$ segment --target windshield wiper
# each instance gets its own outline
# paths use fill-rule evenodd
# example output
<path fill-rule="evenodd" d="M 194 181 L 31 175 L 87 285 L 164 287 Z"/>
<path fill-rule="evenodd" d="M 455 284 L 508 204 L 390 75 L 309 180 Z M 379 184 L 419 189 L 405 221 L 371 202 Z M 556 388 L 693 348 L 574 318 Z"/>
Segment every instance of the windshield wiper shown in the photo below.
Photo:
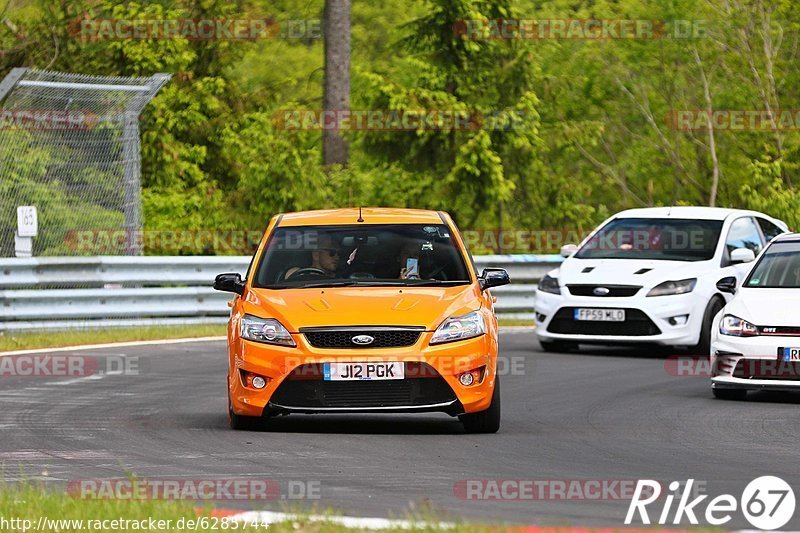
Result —
<path fill-rule="evenodd" d="M 448 285 L 465 284 L 470 283 L 466 280 L 453 280 L 423 279 L 417 280 L 405 280 L 407 285 L 412 286 L 444 285 Z"/>
<path fill-rule="evenodd" d="M 277 290 L 284 289 L 293 289 L 316 288 L 339 287 L 359 285 L 359 282 L 355 280 L 346 280 L 344 281 L 334 281 L 313 283 L 298 285 L 292 285 L 282 284 L 265 286 L 265 288 Z"/>

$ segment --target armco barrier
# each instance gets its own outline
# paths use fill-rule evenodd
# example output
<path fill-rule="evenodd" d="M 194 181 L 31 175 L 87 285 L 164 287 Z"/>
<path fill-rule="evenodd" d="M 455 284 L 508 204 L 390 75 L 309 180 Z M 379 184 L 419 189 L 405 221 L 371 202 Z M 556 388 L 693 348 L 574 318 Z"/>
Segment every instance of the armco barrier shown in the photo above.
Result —
<path fill-rule="evenodd" d="M 239 272 L 244 276 L 250 261 L 250 256 L 176 256 L 140 257 L 103 256 L 99 257 L 50 257 L 23 259 L 0 259 L 0 331 L 172 324 L 220 323 L 228 319 L 230 295 L 213 290 L 211 284 L 216 274 L 224 272 Z M 500 267 L 508 270 L 513 284 L 492 290 L 497 299 L 496 309 L 501 316 L 531 318 L 536 284 L 542 275 L 559 264 L 562 257 L 546 255 L 496 255 L 474 257 L 479 271 L 486 267 Z"/>

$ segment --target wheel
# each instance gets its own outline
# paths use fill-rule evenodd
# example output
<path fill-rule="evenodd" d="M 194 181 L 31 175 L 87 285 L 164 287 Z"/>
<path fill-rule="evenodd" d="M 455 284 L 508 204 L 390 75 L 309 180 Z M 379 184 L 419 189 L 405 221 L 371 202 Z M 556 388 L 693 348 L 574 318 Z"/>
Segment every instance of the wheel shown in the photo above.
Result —
<path fill-rule="evenodd" d="M 542 349 L 546 352 L 565 353 L 563 352 L 577 351 L 578 347 L 577 343 L 566 341 L 549 341 L 539 340 Z"/>
<path fill-rule="evenodd" d="M 740 401 L 746 399 L 747 391 L 740 389 L 725 389 L 713 388 L 712 391 L 715 398 L 725 400 L 738 400 Z"/>
<path fill-rule="evenodd" d="M 692 348 L 696 355 L 702 355 L 706 356 L 710 355 L 710 350 L 712 327 L 713 327 L 712 322 L 717 313 L 724 307 L 724 302 L 718 298 L 714 297 L 709 303 L 706 309 L 702 323 L 699 342 Z"/>
<path fill-rule="evenodd" d="M 495 384 L 490 407 L 483 411 L 459 415 L 459 421 L 463 424 L 464 428 L 467 433 L 495 433 L 499 430 L 501 417 L 501 405 L 499 380 L 497 376 L 495 378 Z"/>

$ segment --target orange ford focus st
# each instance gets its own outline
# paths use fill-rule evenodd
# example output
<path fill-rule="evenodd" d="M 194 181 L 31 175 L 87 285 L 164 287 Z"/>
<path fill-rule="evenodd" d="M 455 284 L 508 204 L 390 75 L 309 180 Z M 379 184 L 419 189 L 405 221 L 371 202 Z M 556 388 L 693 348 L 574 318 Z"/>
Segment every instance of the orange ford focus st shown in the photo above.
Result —
<path fill-rule="evenodd" d="M 215 279 L 214 289 L 235 293 L 228 330 L 229 352 L 228 392 L 230 427 L 244 430 L 268 424 L 270 417 L 292 413 L 441 412 L 458 417 L 467 432 L 497 432 L 500 424 L 500 389 L 497 375 L 498 329 L 489 288 L 509 283 L 508 273 L 501 269 L 485 269 L 479 276 L 455 224 L 446 212 L 385 208 L 352 208 L 282 214 L 272 218 L 244 279 L 238 274 L 221 274 Z"/>

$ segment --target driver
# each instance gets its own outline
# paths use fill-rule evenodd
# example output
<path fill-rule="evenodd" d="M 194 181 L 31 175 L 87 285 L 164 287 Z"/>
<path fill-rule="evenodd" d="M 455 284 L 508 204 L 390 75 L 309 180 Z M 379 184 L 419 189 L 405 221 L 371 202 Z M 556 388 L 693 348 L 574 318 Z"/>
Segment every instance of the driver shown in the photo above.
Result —
<path fill-rule="evenodd" d="M 325 276 L 331 278 L 336 277 L 336 271 L 339 265 L 340 255 L 339 249 L 334 244 L 334 242 L 330 235 L 323 234 L 318 237 L 318 246 L 311 252 L 312 262 L 309 267 L 293 267 L 287 270 L 284 279 L 288 279 L 294 274 L 307 268 L 311 268 L 319 270 L 323 272 Z"/>

